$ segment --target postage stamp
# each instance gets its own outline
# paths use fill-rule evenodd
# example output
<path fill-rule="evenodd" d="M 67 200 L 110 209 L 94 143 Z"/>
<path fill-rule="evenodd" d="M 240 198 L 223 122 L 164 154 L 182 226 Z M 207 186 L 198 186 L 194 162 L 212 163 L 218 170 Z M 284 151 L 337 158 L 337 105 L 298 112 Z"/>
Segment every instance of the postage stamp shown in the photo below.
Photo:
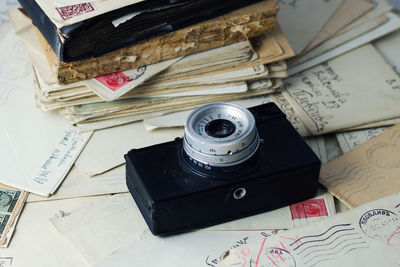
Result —
<path fill-rule="evenodd" d="M 115 92 L 131 82 L 136 80 L 144 74 L 146 70 L 146 66 L 136 69 L 134 72 L 127 75 L 125 73 L 121 72 L 112 73 L 96 77 L 94 79 L 111 91 Z"/>
<path fill-rule="evenodd" d="M 291 215 L 293 220 L 298 219 L 304 219 L 314 217 L 328 216 L 327 208 L 325 204 L 325 202 L 323 198 L 319 198 L 321 199 L 312 199 L 301 202 L 291 205 L 290 206 Z"/>
<path fill-rule="evenodd" d="M 12 212 L 21 194 L 21 191 L 0 188 L 0 211 L 5 212 Z"/>
<path fill-rule="evenodd" d="M 61 7 L 56 8 L 56 9 L 60 15 L 63 20 L 67 20 L 73 17 L 78 16 L 82 14 L 90 12 L 95 10 L 93 6 L 89 3 L 83 3 L 74 5 L 69 6 Z"/>
<path fill-rule="evenodd" d="M 100 76 L 95 78 L 96 80 L 106 87 L 114 92 L 121 88 L 133 80 L 133 79 L 121 72 L 116 72 L 118 73 L 112 73 L 105 75 Z"/>
<path fill-rule="evenodd" d="M 2 235 L 3 234 L 8 222 L 10 218 L 10 215 L 4 214 L 0 214 L 0 235 Z"/>

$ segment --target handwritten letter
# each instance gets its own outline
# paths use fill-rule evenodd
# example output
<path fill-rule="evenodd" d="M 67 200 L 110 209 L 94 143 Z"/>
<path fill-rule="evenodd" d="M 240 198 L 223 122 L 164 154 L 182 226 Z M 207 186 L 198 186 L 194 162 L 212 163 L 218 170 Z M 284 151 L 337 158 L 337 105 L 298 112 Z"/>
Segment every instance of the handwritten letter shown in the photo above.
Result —
<path fill-rule="evenodd" d="M 377 52 L 372 45 L 366 45 L 320 65 L 287 79 L 286 89 L 283 93 L 292 105 L 307 128 L 314 135 L 323 134 L 377 121 L 400 117 L 400 106 L 398 102 L 400 92 L 397 88 L 398 78 L 396 74 Z"/>

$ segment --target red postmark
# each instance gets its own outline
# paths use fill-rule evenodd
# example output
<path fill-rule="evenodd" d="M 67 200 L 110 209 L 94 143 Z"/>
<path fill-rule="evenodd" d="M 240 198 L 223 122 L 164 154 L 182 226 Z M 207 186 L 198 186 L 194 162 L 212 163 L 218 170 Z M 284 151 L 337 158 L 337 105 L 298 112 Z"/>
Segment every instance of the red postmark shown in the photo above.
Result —
<path fill-rule="evenodd" d="M 322 199 L 312 199 L 301 202 L 291 205 L 290 206 L 291 213 L 293 221 L 295 219 L 300 219 L 314 217 L 328 216 L 327 210 L 324 199 L 320 198 Z"/>
<path fill-rule="evenodd" d="M 68 6 L 56 8 L 56 9 L 60 15 L 63 20 L 66 20 L 79 15 L 90 12 L 95 10 L 93 6 L 89 3 L 82 3 L 80 4 L 79 4 Z"/>
<path fill-rule="evenodd" d="M 388 246 L 396 246 L 400 245 L 400 232 L 396 232 L 394 233 L 388 238 L 387 243 Z"/>
<path fill-rule="evenodd" d="M 116 72 L 118 73 L 112 73 L 105 75 L 99 76 L 95 78 L 96 80 L 114 92 L 116 91 L 127 84 L 133 80 L 132 78 L 128 76 L 121 72 Z"/>

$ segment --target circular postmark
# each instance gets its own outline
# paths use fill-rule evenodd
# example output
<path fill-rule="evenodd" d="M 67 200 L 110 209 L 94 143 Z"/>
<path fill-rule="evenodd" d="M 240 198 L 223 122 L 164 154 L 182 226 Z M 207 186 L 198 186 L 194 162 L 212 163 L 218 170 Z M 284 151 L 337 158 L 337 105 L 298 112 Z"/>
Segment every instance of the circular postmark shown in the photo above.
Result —
<path fill-rule="evenodd" d="M 136 80 L 142 76 L 145 72 L 147 67 L 146 66 L 142 66 L 138 68 L 137 68 L 135 72 L 130 74 L 129 76 L 132 80 Z"/>
<path fill-rule="evenodd" d="M 378 167 L 386 169 L 391 169 L 400 167 L 400 147 L 395 144 L 383 143 L 379 143 L 371 146 L 367 151 L 367 158 L 371 164 L 372 164 Z"/>
<path fill-rule="evenodd" d="M 400 217 L 393 212 L 385 209 L 374 209 L 366 212 L 362 215 L 359 221 L 359 225 L 362 231 L 369 237 L 376 240 L 386 240 L 399 230 L 400 221 Z"/>
<path fill-rule="evenodd" d="M 278 266 L 285 267 L 295 267 L 296 263 L 294 258 L 287 250 L 275 247 L 270 247 L 272 248 L 268 248 L 264 249 L 264 256 L 259 258 L 258 266 L 267 267 L 271 266 L 272 267 Z"/>

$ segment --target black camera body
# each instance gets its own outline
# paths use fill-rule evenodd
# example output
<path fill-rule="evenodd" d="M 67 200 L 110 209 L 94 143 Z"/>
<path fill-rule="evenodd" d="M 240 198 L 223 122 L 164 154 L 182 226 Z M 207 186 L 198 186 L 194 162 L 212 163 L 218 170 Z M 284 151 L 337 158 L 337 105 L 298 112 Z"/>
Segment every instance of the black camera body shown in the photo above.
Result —
<path fill-rule="evenodd" d="M 254 115 L 259 138 L 259 145 L 253 156 L 244 162 L 228 168 L 211 167 L 195 160 L 184 151 L 182 138 L 178 138 L 173 141 L 144 148 L 131 150 L 125 155 L 126 163 L 126 180 L 128 188 L 150 229 L 154 235 L 163 235 L 201 228 L 253 215 L 286 206 L 315 196 L 317 191 L 319 174 L 321 162 L 274 103 L 269 103 L 247 109 Z"/>

